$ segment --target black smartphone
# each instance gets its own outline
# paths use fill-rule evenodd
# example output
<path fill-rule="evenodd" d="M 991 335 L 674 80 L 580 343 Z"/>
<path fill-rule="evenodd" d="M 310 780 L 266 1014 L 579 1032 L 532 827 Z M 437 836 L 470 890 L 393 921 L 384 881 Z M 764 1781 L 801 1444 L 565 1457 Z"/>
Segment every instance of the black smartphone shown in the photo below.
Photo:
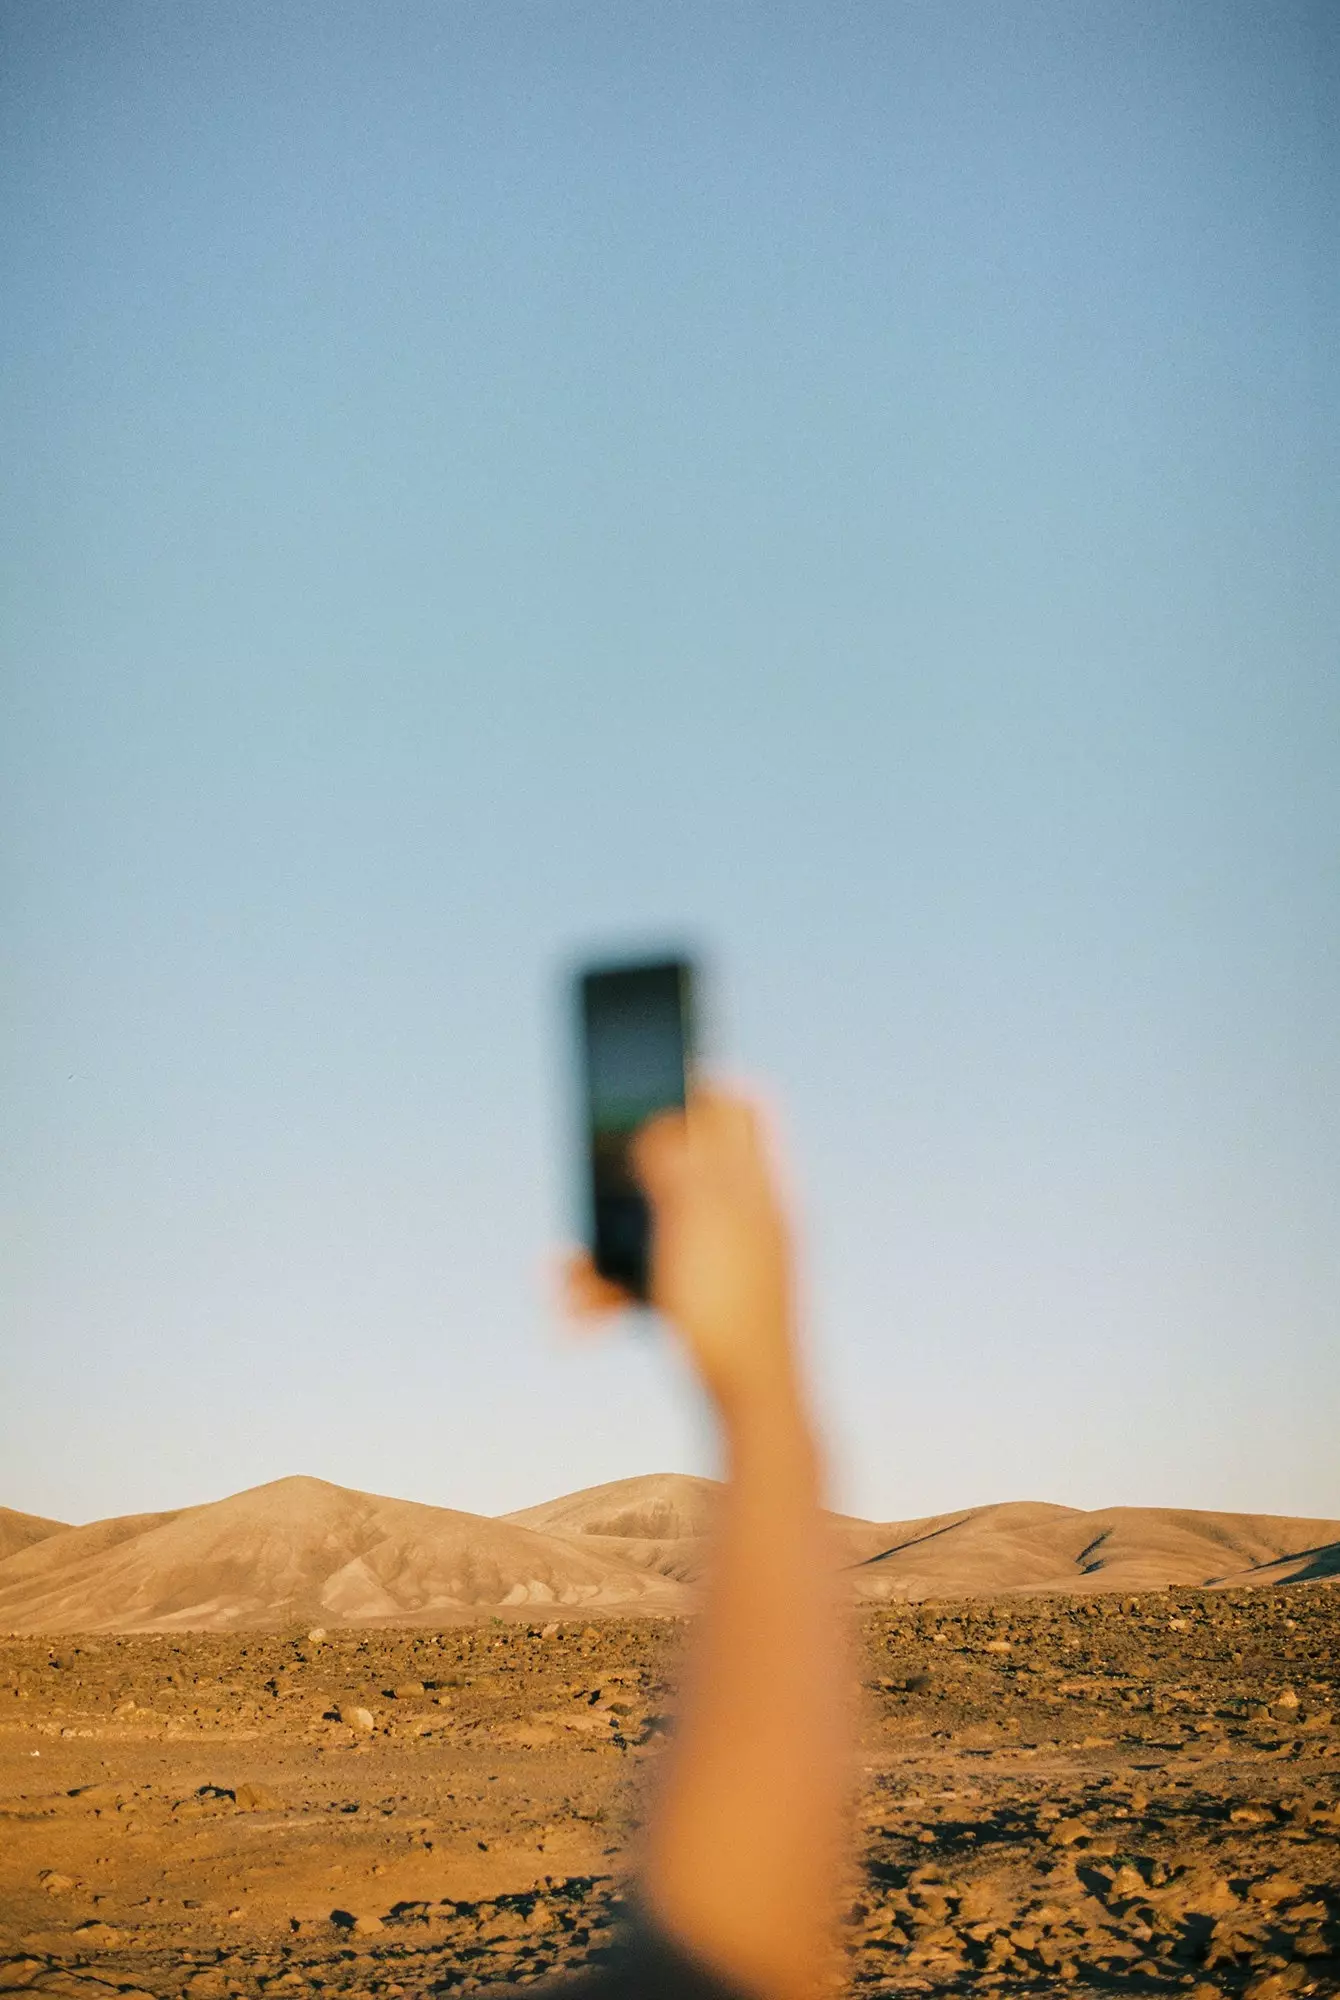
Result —
<path fill-rule="evenodd" d="M 641 1301 L 648 1297 L 651 1215 L 631 1167 L 629 1144 L 636 1130 L 656 1112 L 685 1105 L 694 1048 L 694 970 L 688 959 L 668 957 L 589 967 L 578 974 L 577 991 L 586 1145 L 586 1175 L 589 1198 L 588 1237 L 596 1269 Z"/>

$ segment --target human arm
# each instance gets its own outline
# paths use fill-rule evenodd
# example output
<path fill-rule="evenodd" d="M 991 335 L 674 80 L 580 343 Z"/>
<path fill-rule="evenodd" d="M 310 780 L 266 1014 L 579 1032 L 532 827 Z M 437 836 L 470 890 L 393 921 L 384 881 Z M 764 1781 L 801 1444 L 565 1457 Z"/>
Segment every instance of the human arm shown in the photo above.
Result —
<path fill-rule="evenodd" d="M 707 1967 L 760 2000 L 802 2000 L 816 1990 L 828 1961 L 840 1870 L 846 1703 L 841 1644 L 821 1507 L 821 1468 L 799 1364 L 790 1244 L 761 1125 L 750 1105 L 703 1092 L 684 1113 L 658 1117 L 638 1137 L 635 1162 L 653 1210 L 652 1298 L 682 1339 L 722 1424 L 727 1469 L 708 1593 L 686 1670 L 676 1735 L 645 1841 L 641 1895 L 652 1920 Z M 600 1282 L 586 1274 L 587 1296 L 598 1299 Z"/>

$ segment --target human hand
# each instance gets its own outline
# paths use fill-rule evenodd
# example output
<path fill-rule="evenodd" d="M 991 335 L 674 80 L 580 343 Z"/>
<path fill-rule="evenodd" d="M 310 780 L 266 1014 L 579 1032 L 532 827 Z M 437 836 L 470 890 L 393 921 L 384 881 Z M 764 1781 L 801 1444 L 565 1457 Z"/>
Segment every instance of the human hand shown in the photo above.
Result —
<path fill-rule="evenodd" d="M 793 1286 L 789 1237 L 761 1118 L 749 1101 L 723 1092 L 699 1090 L 684 1111 L 662 1113 L 642 1128 L 633 1144 L 633 1162 L 653 1212 L 650 1300 L 679 1333 L 702 1380 L 728 1425 L 761 1404 L 795 1396 Z M 577 1315 L 590 1318 L 630 1304 L 625 1291 L 596 1273 L 588 1255 L 582 1254 L 568 1268 L 568 1302 Z"/>

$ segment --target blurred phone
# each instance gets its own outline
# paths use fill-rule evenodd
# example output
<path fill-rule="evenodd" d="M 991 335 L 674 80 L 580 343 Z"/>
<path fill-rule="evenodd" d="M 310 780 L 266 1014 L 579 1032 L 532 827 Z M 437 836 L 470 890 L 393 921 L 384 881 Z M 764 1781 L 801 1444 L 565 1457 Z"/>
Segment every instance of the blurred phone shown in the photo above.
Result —
<path fill-rule="evenodd" d="M 642 1301 L 649 1295 L 650 1213 L 632 1170 L 629 1145 L 636 1130 L 656 1112 L 684 1106 L 691 1069 L 694 1035 L 694 969 L 686 958 L 667 958 L 588 967 L 578 975 L 577 983 L 589 1199 L 589 1242 L 596 1270 Z"/>

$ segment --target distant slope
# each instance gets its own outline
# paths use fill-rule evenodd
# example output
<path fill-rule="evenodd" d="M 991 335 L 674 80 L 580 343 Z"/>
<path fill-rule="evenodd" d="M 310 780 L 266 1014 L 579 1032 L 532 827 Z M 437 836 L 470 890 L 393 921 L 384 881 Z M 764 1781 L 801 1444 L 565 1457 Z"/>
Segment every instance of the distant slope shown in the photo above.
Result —
<path fill-rule="evenodd" d="M 683 1474 L 661 1473 L 636 1476 L 584 1489 L 500 1518 L 559 1536 L 581 1537 L 583 1547 L 597 1547 L 614 1556 L 687 1583 L 700 1581 L 710 1552 L 710 1532 L 723 1488 L 718 1480 Z M 854 1517 L 831 1515 L 837 1562 L 858 1560 L 889 1545 L 884 1527 Z"/>
<path fill-rule="evenodd" d="M 636 1476 L 591 1487 L 500 1517 L 508 1522 L 551 1533 L 663 1541 L 704 1535 L 710 1528 L 722 1486 L 717 1480 L 683 1474 L 660 1473 Z"/>
<path fill-rule="evenodd" d="M 502 1517 L 508 1522 L 579 1542 L 584 1547 L 690 1586 L 701 1580 L 707 1560 L 709 1532 L 722 1489 L 719 1481 L 690 1475 L 663 1473 L 637 1476 L 590 1487 Z"/>
<path fill-rule="evenodd" d="M 5 1508 L 0 1506 L 0 1561 L 21 1550 L 66 1528 L 68 1524 Z"/>
<path fill-rule="evenodd" d="M 486 1517 L 353 1491 L 314 1479 L 295 1477 L 270 1483 L 221 1501 L 160 1516 L 129 1517 L 57 1534 L 0 1562 L 0 1629 L 27 1631 L 277 1628 L 300 1622 L 367 1626 L 442 1622 L 483 1610 L 530 1605 L 673 1610 L 683 1599 L 682 1587 L 609 1554 Z"/>
<path fill-rule="evenodd" d="M 207 1505 L 70 1527 L 0 1511 L 0 1524 L 32 1522 L 38 1534 L 0 1560 L 0 1631 L 279 1629 L 309 1623 L 355 1626 L 441 1624 L 500 1610 L 671 1612 L 691 1608 L 710 1552 L 710 1528 L 722 1489 L 715 1480 L 656 1473 L 597 1486 L 497 1519 L 363 1493 L 310 1478 L 286 1478 Z M 1021 1501 L 887 1524 L 831 1516 L 835 1560 L 859 1600 L 917 1600 L 1050 1592 L 1147 1591 L 1167 1586 L 1272 1586 L 1340 1574 L 1340 1522 L 1127 1506 L 1090 1511 Z"/>
<path fill-rule="evenodd" d="M 1122 1507 L 1088 1511 L 1045 1502 L 1012 1502 L 899 1522 L 871 1522 L 844 1516 L 830 1516 L 838 1561 L 848 1568 L 855 1595 L 871 1600 L 941 1598 L 1051 1591 L 1139 1591 L 1175 1585 L 1264 1584 L 1340 1573 L 1340 1522 L 1188 1510 Z M 506 1517 L 685 1582 L 700 1580 L 710 1551 L 710 1527 L 721 1489 L 717 1481 L 661 1472 L 588 1488 Z"/>
<path fill-rule="evenodd" d="M 1296 1572 L 1300 1556 L 1315 1565 L 1326 1560 L 1327 1547 L 1340 1541 L 1340 1522 L 1169 1509 L 1123 1507 L 1086 1511 L 1036 1504 L 1020 1503 L 978 1508 L 940 1522 L 891 1525 L 885 1550 L 870 1555 L 852 1573 L 857 1594 L 864 1598 L 911 1599 L 1051 1591 L 1138 1591 L 1170 1586 L 1267 1583 Z"/>

